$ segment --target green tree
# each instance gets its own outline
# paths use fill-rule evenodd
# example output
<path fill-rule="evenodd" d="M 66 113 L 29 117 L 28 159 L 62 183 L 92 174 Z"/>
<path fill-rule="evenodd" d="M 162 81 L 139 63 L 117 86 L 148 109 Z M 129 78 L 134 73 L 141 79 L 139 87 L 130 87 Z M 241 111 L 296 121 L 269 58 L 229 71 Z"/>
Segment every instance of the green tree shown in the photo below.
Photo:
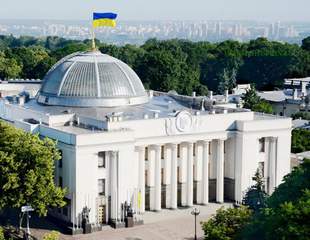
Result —
<path fill-rule="evenodd" d="M 46 215 L 48 207 L 61 207 L 65 205 L 64 196 L 66 191 L 54 185 L 54 175 L 55 161 L 61 158 L 57 150 L 54 141 L 46 138 L 41 140 L 38 135 L 34 135 L 15 128 L 2 121 L 0 121 L 0 204 L 0 210 L 7 207 L 14 208 L 19 208 L 24 205 L 30 204 L 39 215 Z"/>
<path fill-rule="evenodd" d="M 284 177 L 283 182 L 275 190 L 271 196 L 267 199 L 267 207 L 262 209 L 259 214 L 255 215 L 250 224 L 245 227 L 242 234 L 242 239 L 261 240 L 291 240 L 289 239 L 305 240 L 310 238 L 310 225 L 309 221 L 310 213 L 310 159 L 304 159 L 303 163 L 299 166 L 294 168 L 292 172 Z"/>
<path fill-rule="evenodd" d="M 91 46 L 83 43 L 70 43 L 61 48 L 57 48 L 57 49 L 51 52 L 51 56 L 58 60 L 59 60 L 64 57 L 73 53 L 83 51 L 90 50 Z"/>
<path fill-rule="evenodd" d="M 250 89 L 248 89 L 242 98 L 244 102 L 244 108 L 247 108 L 252 110 L 253 111 L 267 113 L 271 114 L 273 111 L 273 109 L 271 105 L 266 101 L 261 99 L 257 94 L 254 86 L 252 85 Z"/>
<path fill-rule="evenodd" d="M 257 169 L 257 170 L 254 177 L 252 178 L 255 183 L 255 184 L 248 189 L 243 200 L 243 204 L 247 206 L 256 213 L 258 213 L 262 208 L 266 207 L 267 197 L 267 195 L 264 189 L 264 181 L 261 173 L 259 169 Z"/>
<path fill-rule="evenodd" d="M 300 166 L 294 168 L 292 172 L 284 177 L 283 182 L 279 185 L 271 196 L 268 200 L 267 205 L 271 208 L 275 208 L 286 202 L 291 202 L 295 203 L 302 196 L 306 190 L 310 190 L 310 159 L 304 159 Z"/>
<path fill-rule="evenodd" d="M 310 36 L 302 40 L 302 46 L 301 44 L 302 49 L 303 49 L 310 52 Z"/>
<path fill-rule="evenodd" d="M 260 97 L 257 94 L 254 86 L 252 85 L 251 84 L 251 88 L 247 90 L 243 97 L 242 98 L 244 102 L 244 108 L 252 109 L 254 105 L 255 105 L 260 101 Z"/>
<path fill-rule="evenodd" d="M 31 47 L 24 47 L 14 48 L 10 50 L 7 51 L 7 56 L 11 58 L 11 59 L 15 59 L 22 67 L 21 76 L 23 78 L 35 78 L 36 74 L 42 76 L 40 75 L 44 75 L 44 73 L 36 73 L 35 70 L 36 67 L 40 62 L 45 61 L 49 58 L 49 55 L 46 50 L 42 47 L 33 46 Z"/>
<path fill-rule="evenodd" d="M 229 208 L 225 210 L 224 208 L 220 208 L 212 218 L 206 222 L 202 222 L 202 227 L 204 234 L 206 240 L 228 240 L 239 239 L 241 231 L 249 222 L 252 216 L 252 211 L 246 207 L 242 206 L 239 208 Z"/>
<path fill-rule="evenodd" d="M 7 58 L 3 52 L 0 52 L 0 79 L 7 79 L 14 78 L 18 77 L 21 73 L 22 69 L 22 66 L 17 63 L 17 61 L 13 58 Z"/>
<path fill-rule="evenodd" d="M 273 113 L 273 109 L 271 105 L 271 104 L 264 100 L 260 100 L 259 102 L 252 107 L 252 111 L 259 112 L 261 112 L 271 114 Z"/>
<path fill-rule="evenodd" d="M 293 153 L 297 153 L 306 151 L 310 151 L 310 131 L 306 129 L 294 129 L 292 132 L 292 139 L 291 146 L 291 150 Z"/>
<path fill-rule="evenodd" d="M 297 119 L 302 118 L 300 119 L 310 120 L 310 112 L 298 112 L 296 113 L 291 115 L 291 116 L 293 119 Z"/>

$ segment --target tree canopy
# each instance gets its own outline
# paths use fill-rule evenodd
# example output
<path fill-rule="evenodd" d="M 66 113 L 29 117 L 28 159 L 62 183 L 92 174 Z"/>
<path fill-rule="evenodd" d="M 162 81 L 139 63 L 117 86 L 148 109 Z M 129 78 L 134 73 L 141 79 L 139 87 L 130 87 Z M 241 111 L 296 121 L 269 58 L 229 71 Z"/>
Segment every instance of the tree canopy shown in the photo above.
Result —
<path fill-rule="evenodd" d="M 225 210 L 224 208 L 220 208 L 212 218 L 208 221 L 202 223 L 202 228 L 205 234 L 205 240 L 227 240 L 240 239 L 241 235 L 241 230 L 248 224 L 253 212 L 246 207 L 243 206 L 239 208 L 229 208 Z"/>
<path fill-rule="evenodd" d="M 293 153 L 297 153 L 306 151 L 310 151 L 310 131 L 306 129 L 294 129 L 292 132 L 292 137 L 291 150 Z"/>
<path fill-rule="evenodd" d="M 302 46 L 274 41 L 270 41 L 265 38 L 260 38 L 242 43 L 237 41 L 229 40 L 217 43 L 201 42 L 173 39 L 164 41 L 155 39 L 150 39 L 140 46 L 131 45 L 119 46 L 102 43 L 96 40 L 96 44 L 101 51 L 124 61 L 137 72 L 146 88 L 163 91 L 175 89 L 179 94 L 189 94 L 193 91 L 201 95 L 206 95 L 208 89 L 218 93 L 234 88 L 236 84 L 254 83 L 258 90 L 268 90 L 283 86 L 283 79 L 290 77 L 305 77 L 310 75 L 310 61 L 309 38 L 304 39 Z M 54 36 L 43 38 L 37 38 L 26 36 L 17 37 L 0 35 L 0 78 L 8 79 L 17 77 L 22 78 L 43 78 L 48 69 L 58 60 L 67 55 L 77 51 L 90 50 L 91 43 L 89 39 L 82 41 L 66 39 Z M 262 102 L 260 110 L 266 110 L 266 104 Z"/>
<path fill-rule="evenodd" d="M 310 217 L 310 159 L 304 159 L 303 163 L 299 166 L 294 168 L 292 172 L 284 177 L 283 182 L 275 190 L 271 196 L 266 198 L 266 204 L 257 211 L 253 212 L 248 208 L 243 206 L 234 209 L 220 210 L 211 219 L 204 223 L 202 227 L 205 233 L 205 239 L 220 240 L 235 240 L 239 239 L 250 240 L 303 240 L 310 239 L 310 225 L 309 221 Z M 253 201 L 245 201 L 244 203 L 249 205 L 253 210 L 252 205 Z M 249 192 L 253 192 L 253 188 L 250 188 L 245 198 L 249 198 Z M 258 180 L 255 185 L 262 185 L 262 181 Z M 258 179 L 257 174 L 254 178 Z"/>
<path fill-rule="evenodd" d="M 244 108 L 247 108 L 252 110 L 253 111 L 258 112 L 269 113 L 269 114 L 273 113 L 273 109 L 271 105 L 266 101 L 262 99 L 258 96 L 254 86 L 253 84 L 250 89 L 247 90 L 242 99 L 243 99 L 244 103 Z"/>
<path fill-rule="evenodd" d="M 261 173 L 259 169 L 258 168 L 255 174 L 255 175 L 252 179 L 254 180 L 255 184 L 248 189 L 245 195 L 243 200 L 243 204 L 247 206 L 256 213 L 260 211 L 262 208 L 266 207 L 267 201 L 267 195 L 264 189 L 264 181 Z"/>
<path fill-rule="evenodd" d="M 0 205 L 0 209 L 7 208 L 20 208 L 21 206 L 30 204 L 39 215 L 46 215 L 48 207 L 61 207 L 65 205 L 64 197 L 66 190 L 54 185 L 54 172 L 55 162 L 61 157 L 56 147 L 55 142 L 47 138 L 41 140 L 38 135 L 34 135 L 15 128 L 0 120 Z"/>

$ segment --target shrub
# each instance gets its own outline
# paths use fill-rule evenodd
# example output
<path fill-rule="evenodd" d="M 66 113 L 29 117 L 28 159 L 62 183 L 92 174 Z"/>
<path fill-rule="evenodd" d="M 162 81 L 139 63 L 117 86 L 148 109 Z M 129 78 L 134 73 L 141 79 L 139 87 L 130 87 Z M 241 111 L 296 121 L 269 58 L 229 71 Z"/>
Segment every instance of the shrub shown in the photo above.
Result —
<path fill-rule="evenodd" d="M 225 210 L 224 208 L 220 208 L 212 218 L 206 222 L 202 222 L 202 227 L 205 235 L 205 239 L 216 240 L 228 240 L 237 239 L 240 233 L 242 228 L 247 225 L 250 220 L 252 215 L 252 211 L 248 208 L 244 206 L 239 207 L 241 208 L 229 208 Z"/>

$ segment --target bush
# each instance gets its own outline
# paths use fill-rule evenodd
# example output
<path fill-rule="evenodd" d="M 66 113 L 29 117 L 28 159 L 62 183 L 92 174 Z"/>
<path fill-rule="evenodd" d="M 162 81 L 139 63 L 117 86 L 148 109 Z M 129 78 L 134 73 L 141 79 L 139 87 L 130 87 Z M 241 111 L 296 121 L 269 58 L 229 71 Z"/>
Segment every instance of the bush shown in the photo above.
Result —
<path fill-rule="evenodd" d="M 293 153 L 297 153 L 306 151 L 310 151 L 310 131 L 306 129 L 294 129 L 292 132 L 292 139 L 291 150 Z"/>
<path fill-rule="evenodd" d="M 300 118 L 306 120 L 310 120 L 310 112 L 298 112 L 296 113 L 291 115 L 292 118 L 294 119 L 298 119 Z"/>
<path fill-rule="evenodd" d="M 48 233 L 43 236 L 43 240 L 59 240 L 60 233 L 56 231 L 52 231 Z"/>
<path fill-rule="evenodd" d="M 5 240 L 4 236 L 4 232 L 2 227 L 0 225 L 0 240 Z"/>
<path fill-rule="evenodd" d="M 267 207 L 262 209 L 259 214 L 255 215 L 251 221 L 243 230 L 242 237 L 241 239 L 262 240 L 288 240 L 292 239 L 297 240 L 303 240 L 310 239 L 310 226 L 309 222 L 310 216 L 310 159 L 304 159 L 304 161 L 300 166 L 295 168 L 292 172 L 284 177 L 283 183 L 279 185 L 271 196 L 267 199 Z"/>
<path fill-rule="evenodd" d="M 242 206 L 239 208 L 231 208 L 227 209 L 221 208 L 217 210 L 216 215 L 206 222 L 202 222 L 202 228 L 205 235 L 205 239 L 216 240 L 227 240 L 238 239 L 241 231 L 248 223 L 250 220 L 252 215 L 252 211 L 246 207 Z"/>

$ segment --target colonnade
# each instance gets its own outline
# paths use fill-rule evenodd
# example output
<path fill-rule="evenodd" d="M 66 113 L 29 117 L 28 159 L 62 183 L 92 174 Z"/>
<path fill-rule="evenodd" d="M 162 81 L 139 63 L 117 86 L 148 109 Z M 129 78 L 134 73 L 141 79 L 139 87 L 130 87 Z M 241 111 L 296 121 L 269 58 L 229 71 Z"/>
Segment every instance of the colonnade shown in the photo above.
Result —
<path fill-rule="evenodd" d="M 198 204 L 208 204 L 209 200 L 209 181 L 210 143 L 214 142 L 215 146 L 212 152 L 212 157 L 215 161 L 216 167 L 216 201 L 220 203 L 224 201 L 224 139 L 217 139 L 215 140 L 206 140 L 194 142 L 169 143 L 164 145 L 156 144 L 145 146 L 140 146 L 136 149 L 139 155 L 139 186 L 141 193 L 141 212 L 145 212 L 145 186 L 149 187 L 149 204 L 150 210 L 156 211 L 160 211 L 162 207 L 161 201 L 162 185 L 164 183 L 166 190 L 166 208 L 176 209 L 178 205 L 178 187 L 181 187 L 181 193 L 180 198 L 181 205 L 189 207 L 193 206 L 194 200 L 194 181 L 196 185 L 196 198 Z M 147 170 L 147 176 L 144 174 Z M 163 149 L 166 152 L 162 153 Z"/>

